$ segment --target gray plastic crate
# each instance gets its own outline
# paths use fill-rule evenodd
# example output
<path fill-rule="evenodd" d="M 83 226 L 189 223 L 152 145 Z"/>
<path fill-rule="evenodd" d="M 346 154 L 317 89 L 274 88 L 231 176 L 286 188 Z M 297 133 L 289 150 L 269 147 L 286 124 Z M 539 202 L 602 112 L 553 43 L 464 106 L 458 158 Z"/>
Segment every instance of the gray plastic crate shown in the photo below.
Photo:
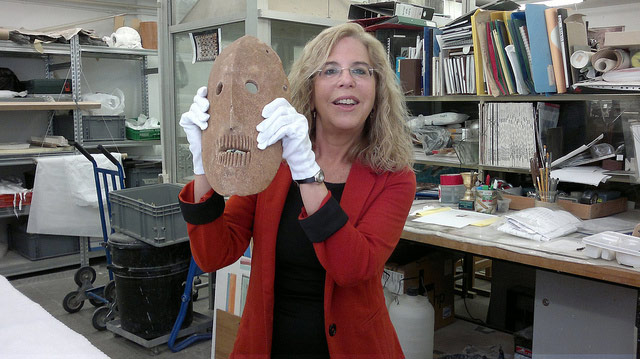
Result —
<path fill-rule="evenodd" d="M 147 162 L 142 161 L 138 162 L 135 162 L 129 167 L 125 161 L 125 184 L 127 188 L 158 184 L 158 177 L 162 170 L 162 166 L 160 162 Z"/>
<path fill-rule="evenodd" d="M 125 118 L 123 114 L 120 116 L 82 116 L 83 136 L 83 141 L 125 140 Z M 74 128 L 73 117 L 68 115 L 54 117 L 54 134 L 63 136 L 69 140 L 74 140 Z"/>
<path fill-rule="evenodd" d="M 23 256 L 31 260 L 39 260 L 66 255 L 79 253 L 79 237 L 75 236 L 50 235 L 44 234 L 32 234 L 26 232 L 27 223 L 10 224 L 10 247 L 15 250 Z"/>
<path fill-rule="evenodd" d="M 179 206 L 178 195 L 183 186 L 175 184 L 158 184 L 113 191 L 109 193 L 112 214 L 111 225 L 114 230 L 128 235 L 151 245 L 160 247 L 188 240 L 187 228 Z"/>

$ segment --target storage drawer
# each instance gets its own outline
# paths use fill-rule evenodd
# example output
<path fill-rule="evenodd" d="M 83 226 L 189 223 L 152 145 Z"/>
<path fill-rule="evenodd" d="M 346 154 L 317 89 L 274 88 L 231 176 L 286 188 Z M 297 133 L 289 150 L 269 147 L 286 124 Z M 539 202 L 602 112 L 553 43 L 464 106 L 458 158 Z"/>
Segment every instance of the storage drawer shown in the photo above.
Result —
<path fill-rule="evenodd" d="M 22 83 L 26 90 L 31 94 L 68 94 L 72 93 L 72 84 L 70 79 L 32 79 L 34 80 L 22 81 Z"/>
<path fill-rule="evenodd" d="M 101 141 L 114 140 L 119 141 L 125 139 L 125 119 L 122 114 L 121 116 L 82 116 L 82 137 L 84 141 Z M 60 135 L 70 140 L 74 140 L 74 127 L 73 118 L 70 114 L 63 116 L 58 116 L 54 117 L 54 135 Z"/>
<path fill-rule="evenodd" d="M 79 237 L 75 236 L 68 236 L 41 234 L 32 234 L 26 232 L 27 224 L 25 221 L 17 224 L 12 224 L 9 226 L 10 238 L 9 244 L 11 249 L 15 250 L 23 256 L 31 260 L 38 260 L 66 255 L 79 253 Z"/>

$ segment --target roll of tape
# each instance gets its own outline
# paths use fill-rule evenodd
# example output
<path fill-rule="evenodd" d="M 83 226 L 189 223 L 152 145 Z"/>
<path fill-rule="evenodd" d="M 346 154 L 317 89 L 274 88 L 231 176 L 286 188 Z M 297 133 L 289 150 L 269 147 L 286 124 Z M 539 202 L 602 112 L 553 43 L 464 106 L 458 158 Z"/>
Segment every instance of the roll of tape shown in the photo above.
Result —
<path fill-rule="evenodd" d="M 634 67 L 640 67 L 640 51 L 636 51 L 631 57 L 631 66 Z"/>

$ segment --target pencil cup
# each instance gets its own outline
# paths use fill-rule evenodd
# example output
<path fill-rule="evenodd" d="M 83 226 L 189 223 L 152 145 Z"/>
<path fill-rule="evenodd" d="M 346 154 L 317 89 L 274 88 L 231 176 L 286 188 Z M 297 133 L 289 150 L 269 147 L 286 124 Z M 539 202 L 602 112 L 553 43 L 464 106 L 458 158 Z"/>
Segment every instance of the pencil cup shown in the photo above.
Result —
<path fill-rule="evenodd" d="M 541 193 L 537 192 L 535 202 L 535 207 L 545 207 L 551 209 L 563 209 L 556 201 L 557 197 L 557 191 L 548 191 L 550 192 L 545 192 L 541 197 Z"/>
<path fill-rule="evenodd" d="M 492 214 L 496 212 L 497 206 L 497 191 L 493 190 L 488 190 L 476 189 L 475 204 L 474 206 L 476 211 L 482 213 L 487 213 Z"/>
<path fill-rule="evenodd" d="M 542 202 L 555 203 L 557 198 L 557 191 L 553 191 L 541 192 L 537 191 L 539 192 L 536 192 L 536 200 Z"/>

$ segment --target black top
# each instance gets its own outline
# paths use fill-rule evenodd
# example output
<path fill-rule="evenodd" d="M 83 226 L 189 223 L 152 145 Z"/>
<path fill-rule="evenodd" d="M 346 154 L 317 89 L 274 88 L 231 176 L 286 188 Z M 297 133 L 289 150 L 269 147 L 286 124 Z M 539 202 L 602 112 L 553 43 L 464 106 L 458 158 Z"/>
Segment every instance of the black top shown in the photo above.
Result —
<path fill-rule="evenodd" d="M 276 263 L 274 293 L 274 318 L 273 325 L 272 358 L 328 359 L 329 355 L 324 326 L 324 309 L 323 302 L 324 294 L 325 270 L 320 263 L 313 248 L 313 244 L 303 230 L 298 219 L 303 205 L 298 185 L 292 182 L 286 200 L 280 221 L 276 245 Z M 344 187 L 344 183 L 340 184 L 325 183 L 335 200 L 339 203 Z"/>

